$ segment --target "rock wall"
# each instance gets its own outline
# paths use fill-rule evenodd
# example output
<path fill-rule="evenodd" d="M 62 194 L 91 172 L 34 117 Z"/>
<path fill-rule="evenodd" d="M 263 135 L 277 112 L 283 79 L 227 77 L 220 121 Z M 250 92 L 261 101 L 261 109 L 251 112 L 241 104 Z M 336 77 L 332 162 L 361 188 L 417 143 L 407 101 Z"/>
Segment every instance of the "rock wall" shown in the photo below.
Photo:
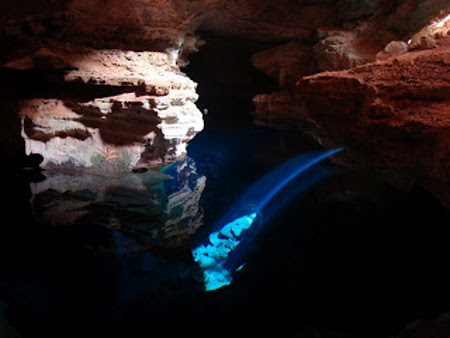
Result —
<path fill-rule="evenodd" d="M 450 39 L 437 40 L 437 46 L 434 50 L 414 51 L 381 62 L 369 64 L 348 70 L 335 72 L 327 72 L 304 78 L 299 84 L 298 90 L 307 108 L 309 117 L 319 122 L 324 136 L 322 141 L 346 146 L 353 156 L 367 161 L 379 168 L 398 169 L 404 177 L 409 177 L 427 188 L 443 201 L 446 205 L 450 205 L 450 136 L 450 79 L 448 75 L 448 69 L 450 65 Z"/>
<path fill-rule="evenodd" d="M 187 142 L 203 129 L 203 118 L 195 103 L 198 97 L 195 92 L 196 84 L 180 72 L 169 54 L 158 52 L 141 52 L 104 49 L 100 50 L 68 44 L 64 45 L 53 43 L 46 48 L 42 48 L 35 53 L 6 63 L 6 67 L 22 71 L 37 71 L 47 75 L 46 83 L 59 89 L 46 97 L 23 100 L 19 114 L 22 118 L 22 135 L 25 140 L 26 154 L 39 154 L 44 157 L 41 166 L 45 169 L 74 170 L 95 173 L 126 171 L 143 167 L 156 167 L 185 158 Z"/>
<path fill-rule="evenodd" d="M 450 85 L 448 74 L 449 35 L 450 29 L 449 22 L 450 6 L 440 1 L 431 1 L 427 6 L 422 1 L 405 1 L 397 5 L 373 1 L 338 1 L 341 27 L 321 27 L 317 29 L 317 44 L 285 44 L 253 54 L 253 65 L 277 81 L 279 89 L 273 93 L 257 95 L 254 99 L 256 113 L 255 122 L 259 125 L 298 131 L 313 138 L 321 145 L 327 148 L 342 146 L 347 150 L 333 160 L 352 168 L 377 168 L 381 174 L 393 183 L 404 187 L 418 184 L 433 193 L 445 206 L 450 207 L 449 159 L 450 142 L 448 136 L 450 116 L 448 96 Z M 313 55 L 307 63 L 305 55 Z"/>
<path fill-rule="evenodd" d="M 410 78 L 406 64 L 396 64 L 400 87 L 389 79 L 380 79 L 376 85 L 368 80 L 388 71 L 381 71 L 378 67 L 360 68 L 380 60 L 386 67 L 413 48 L 430 48 L 434 51 L 422 56 L 431 60 L 420 62 L 443 72 L 447 61 L 432 61 L 435 51 L 447 48 L 434 38 L 446 39 L 449 21 L 442 21 L 450 12 L 447 0 L 403 0 L 399 1 L 371 0 L 238 1 L 208 0 L 182 1 L 178 0 L 136 1 L 107 1 L 67 0 L 57 5 L 48 2 L 49 8 L 30 3 L 32 10 L 22 10 L 12 2 L 10 16 L 2 12 L 0 19 L 2 23 L 1 40 L 6 47 L 0 61 L 4 67 L 40 75 L 50 90 L 24 101 L 20 112 L 27 152 L 43 154 L 42 167 L 94 171 L 125 171 L 161 165 L 184 158 L 187 142 L 203 128 L 202 116 L 195 106 L 195 84 L 180 72 L 179 67 L 187 63 L 187 56 L 198 49 L 204 42 L 196 35 L 206 31 L 210 36 L 255 40 L 270 44 L 270 49 L 257 51 L 251 58 L 254 65 L 279 85 L 276 91 L 255 96 L 255 122 L 259 125 L 297 130 L 312 137 L 322 144 L 338 144 L 346 147 L 349 153 L 361 153 L 359 143 L 366 142 L 367 153 L 380 155 L 375 162 L 372 156 L 364 157 L 368 162 L 388 168 L 396 168 L 395 160 L 380 159 L 385 147 L 363 135 L 375 133 L 378 139 L 389 139 L 392 131 L 388 125 L 397 120 L 395 128 L 411 138 L 432 134 L 445 127 L 441 122 L 446 116 L 428 114 L 439 106 L 447 113 L 442 98 L 428 97 L 429 91 L 421 86 L 424 76 L 418 73 L 404 86 L 404 78 Z M 361 74 L 328 73 L 319 78 L 301 79 L 319 72 L 342 71 L 346 69 L 359 70 Z M 425 182 L 430 178 L 442 180 L 441 169 L 433 169 L 430 175 L 416 174 L 415 178 Z M 379 89 L 384 87 L 402 91 L 402 104 L 392 103 L 391 91 Z M 417 106 L 426 113 L 427 121 L 407 118 Z M 324 122 L 323 114 L 343 117 L 336 125 Z M 433 152 L 433 168 L 445 155 L 443 150 Z M 373 107 L 363 112 L 348 115 L 344 112 L 363 109 L 361 105 Z M 434 143 L 444 150 L 443 140 L 436 136 Z M 415 123 L 425 128 L 412 131 L 410 126 Z M 399 147 L 395 157 L 408 153 Z M 317 109 L 322 106 L 330 111 L 318 114 Z M 367 119 L 372 119 L 369 132 L 360 128 L 369 126 Z M 362 125 L 359 117 L 364 115 L 366 119 Z M 348 139 L 336 136 L 342 134 L 349 135 Z M 418 167 L 430 168 L 421 162 Z M 443 88 L 448 84 L 442 79 Z"/>

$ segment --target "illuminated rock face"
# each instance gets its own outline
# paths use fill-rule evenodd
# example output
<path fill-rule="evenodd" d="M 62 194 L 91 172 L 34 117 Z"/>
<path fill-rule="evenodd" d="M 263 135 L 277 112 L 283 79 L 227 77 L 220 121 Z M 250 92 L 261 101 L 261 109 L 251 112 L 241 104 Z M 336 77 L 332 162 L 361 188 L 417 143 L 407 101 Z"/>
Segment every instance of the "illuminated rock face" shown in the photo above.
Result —
<path fill-rule="evenodd" d="M 280 53 L 258 52 L 252 59 L 254 66 L 277 81 L 279 89 L 271 93 L 258 95 L 254 98 L 255 110 L 254 120 L 259 125 L 286 130 L 296 130 L 325 147 L 344 146 L 347 152 L 336 157 L 335 161 L 356 169 L 374 168 L 382 170 L 382 175 L 392 182 L 408 187 L 415 183 L 429 190 L 448 207 L 450 205 L 448 167 L 449 150 L 448 127 L 449 85 L 447 80 L 450 10 L 448 3 L 438 0 L 428 1 L 408 0 L 389 6 L 377 1 L 338 1 L 339 14 L 343 23 L 337 27 L 320 27 L 316 30 L 318 41 L 311 47 L 316 68 L 311 70 L 318 75 L 311 76 L 310 69 L 296 69 L 285 75 L 279 70 L 287 58 Z M 303 53 L 298 53 L 297 66 L 303 63 Z M 292 76 L 298 79 L 288 81 Z"/>
<path fill-rule="evenodd" d="M 68 88 L 66 93 L 49 99 L 36 98 L 23 102 L 20 112 L 27 154 L 36 153 L 43 156 L 42 168 L 61 169 L 95 173 L 127 171 L 143 167 L 154 167 L 182 159 L 186 156 L 186 143 L 203 129 L 203 118 L 195 103 L 198 97 L 195 92 L 196 84 L 180 72 L 169 55 L 157 52 L 129 52 L 114 50 L 97 50 L 55 45 L 54 51 L 49 51 L 44 55 L 40 53 L 10 62 L 6 66 L 22 69 L 34 69 L 36 64 L 36 59 L 46 60 L 45 65 L 64 75 L 62 86 L 77 83 L 77 89 L 86 92 L 86 98 L 79 98 Z"/>
<path fill-rule="evenodd" d="M 448 80 L 448 69 L 450 62 L 450 38 L 436 40 L 437 48 L 431 50 L 413 51 L 385 61 L 369 64 L 346 71 L 328 72 L 306 77 L 299 82 L 298 92 L 306 106 L 308 118 L 316 121 L 321 127 L 317 133 L 325 145 L 331 146 L 334 142 L 353 152 L 359 160 L 364 160 L 379 168 L 395 170 L 403 177 L 426 188 L 442 201 L 446 206 L 450 207 L 450 178 L 449 173 L 450 161 L 450 140 L 448 131 L 450 127 L 450 84 Z"/>
<path fill-rule="evenodd" d="M 43 154 L 43 167 L 92 171 L 120 171 L 152 166 L 159 166 L 184 157 L 187 143 L 202 127 L 201 115 L 195 107 L 195 84 L 179 72 L 179 66 L 187 64 L 187 56 L 198 49 L 203 43 L 197 35 L 203 33 L 224 38 L 246 39 L 266 43 L 270 48 L 256 52 L 251 59 L 255 67 L 265 73 L 278 84 L 278 90 L 255 97 L 255 122 L 260 125 L 295 130 L 310 135 L 321 144 L 340 142 L 330 139 L 329 127 L 317 115 L 311 100 L 304 102 L 303 94 L 312 98 L 317 87 L 309 87 L 310 80 L 301 85 L 305 92 L 299 91 L 296 82 L 319 71 L 341 70 L 374 62 L 376 56 L 389 63 L 389 57 L 406 52 L 405 43 L 411 38 L 408 49 L 429 48 L 433 53 L 441 48 L 434 38 L 448 38 L 448 21 L 424 27 L 431 19 L 449 14 L 447 0 L 356 1 L 352 0 L 281 0 L 197 0 L 191 1 L 173 0 L 137 1 L 101 0 L 67 0 L 57 4 L 49 0 L 36 1 L 25 0 L 17 4 L 8 3 L 10 12 L 2 11 L 0 18 L 6 25 L 0 36 L 6 35 L 4 53 L 0 58 L 2 66 L 24 71 L 29 70 L 44 73 L 47 83 L 66 86 L 64 92 L 46 94 L 24 102 L 21 113 L 27 152 Z M 360 143 L 359 121 L 351 121 L 338 127 L 340 133 L 351 135 Z M 392 113 L 379 92 L 374 96 L 383 102 L 373 113 L 381 120 Z M 354 104 L 346 99 L 361 100 L 342 90 L 342 111 Z M 71 92 L 67 85 L 85 89 L 82 98 Z M 338 84 L 353 90 L 359 83 L 343 80 Z M 433 105 L 420 99 L 424 106 Z M 369 152 L 381 153 L 381 148 Z M 350 150 L 352 144 L 343 144 Z M 373 76 L 369 70 L 365 76 Z"/>

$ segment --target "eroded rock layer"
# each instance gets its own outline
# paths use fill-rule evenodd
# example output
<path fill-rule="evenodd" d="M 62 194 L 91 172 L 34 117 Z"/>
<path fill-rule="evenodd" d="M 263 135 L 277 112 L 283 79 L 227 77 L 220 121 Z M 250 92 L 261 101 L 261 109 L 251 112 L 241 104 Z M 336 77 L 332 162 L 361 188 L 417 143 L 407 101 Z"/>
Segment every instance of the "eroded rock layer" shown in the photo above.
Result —
<path fill-rule="evenodd" d="M 36 98 L 23 101 L 20 112 L 27 154 L 35 153 L 43 156 L 42 168 L 65 169 L 97 173 L 128 171 L 142 167 L 154 167 L 182 159 L 186 156 L 186 143 L 204 128 L 202 115 L 195 105 L 198 96 L 195 92 L 196 84 L 180 72 L 168 54 L 159 52 L 141 52 L 110 50 L 98 50 L 71 45 L 52 44 L 51 48 L 40 49 L 37 53 L 6 63 L 7 67 L 14 68 L 22 71 L 39 69 L 43 73 L 54 74 L 46 81 L 62 86 L 70 86 L 64 91 L 56 94 L 51 98 Z M 77 96 L 77 91 L 84 93 L 83 97 Z"/>
<path fill-rule="evenodd" d="M 253 54 L 253 65 L 277 82 L 279 88 L 272 93 L 260 94 L 254 98 L 255 110 L 255 121 L 258 125 L 297 131 L 314 139 L 325 148 L 343 146 L 347 149 L 334 160 L 353 168 L 380 168 L 389 179 L 405 187 L 417 183 L 430 191 L 448 207 L 450 206 L 449 171 L 449 84 L 448 62 L 450 27 L 450 8 L 448 3 L 437 0 L 428 2 L 409 0 L 395 4 L 379 1 L 356 1 L 337 2 L 341 24 L 336 27 L 324 26 L 317 29 L 317 41 L 312 45 L 307 43 L 285 44 Z M 309 63 L 305 63 L 305 55 L 311 55 Z"/>
<path fill-rule="evenodd" d="M 320 125 L 322 136 L 321 142 L 332 143 L 345 146 L 355 157 L 363 159 L 380 168 L 399 170 L 404 177 L 408 177 L 427 188 L 443 201 L 446 205 L 450 206 L 450 78 L 450 39 L 440 39 L 435 49 L 410 52 L 378 63 L 373 63 L 343 71 L 321 73 L 313 76 L 306 77 L 299 82 L 298 92 L 306 106 L 308 117 Z"/>
<path fill-rule="evenodd" d="M 259 125 L 296 130 L 310 135 L 322 144 L 344 145 L 351 152 L 371 154 L 366 159 L 374 165 L 408 171 L 426 186 L 437 186 L 437 182 L 447 182 L 440 163 L 446 163 L 445 141 L 442 137 L 446 119 L 446 58 L 435 60 L 446 47 L 449 28 L 449 5 L 447 0 L 400 0 L 395 2 L 382 0 L 324 0 L 240 1 L 208 0 L 108 1 L 68 0 L 56 4 L 49 0 L 35 2 L 24 0 L 26 9 L 11 3 L 9 11 L 0 13 L 2 27 L 0 37 L 5 49 L 0 61 L 3 67 L 40 75 L 50 89 L 23 102 L 21 112 L 27 153 L 40 153 L 43 157 L 42 167 L 91 171 L 114 172 L 161 165 L 183 158 L 188 141 L 203 128 L 202 116 L 195 106 L 195 84 L 179 71 L 180 66 L 186 65 L 188 56 L 204 43 L 198 35 L 205 32 L 208 36 L 264 43 L 267 49 L 252 51 L 251 62 L 277 85 L 279 89 L 255 97 L 255 122 Z M 430 141 L 433 155 L 409 155 L 408 147 L 419 148 Z M 305 79 L 298 90 L 296 83 L 306 76 L 327 71 L 342 71 Z M 421 66 L 437 76 L 432 84 L 419 70 Z M 380 155 L 398 143 L 404 144 L 391 154 Z M 429 53 L 410 52 L 416 49 L 430 49 Z M 417 66 L 408 66 L 405 61 L 411 58 Z M 403 156 L 401 169 L 395 161 Z M 319 113 L 317 106 L 328 110 Z M 329 122 L 333 115 L 337 121 Z"/>

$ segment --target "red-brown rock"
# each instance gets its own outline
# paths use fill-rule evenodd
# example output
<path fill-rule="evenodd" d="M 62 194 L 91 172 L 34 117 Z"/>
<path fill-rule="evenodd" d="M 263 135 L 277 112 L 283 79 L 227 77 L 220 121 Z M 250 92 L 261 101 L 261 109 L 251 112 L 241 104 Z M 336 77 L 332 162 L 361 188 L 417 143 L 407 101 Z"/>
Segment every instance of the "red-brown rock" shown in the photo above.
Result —
<path fill-rule="evenodd" d="M 367 161 L 377 167 L 397 170 L 426 188 L 438 197 L 448 208 L 450 205 L 450 39 L 439 40 L 437 49 L 412 52 L 382 62 L 369 64 L 349 70 L 323 73 L 305 78 L 298 83 L 298 90 L 308 111 L 308 117 L 318 122 L 322 127 L 329 144 L 344 146 L 347 150 L 346 154 Z"/>
<path fill-rule="evenodd" d="M 258 52 L 252 55 L 252 62 L 255 67 L 263 72 L 271 78 L 279 82 L 278 83 L 279 87 L 283 88 L 292 85 L 302 76 L 313 74 L 315 70 L 315 64 L 312 51 L 312 48 L 310 44 L 295 42 L 291 42 L 286 44 L 285 44 Z"/>

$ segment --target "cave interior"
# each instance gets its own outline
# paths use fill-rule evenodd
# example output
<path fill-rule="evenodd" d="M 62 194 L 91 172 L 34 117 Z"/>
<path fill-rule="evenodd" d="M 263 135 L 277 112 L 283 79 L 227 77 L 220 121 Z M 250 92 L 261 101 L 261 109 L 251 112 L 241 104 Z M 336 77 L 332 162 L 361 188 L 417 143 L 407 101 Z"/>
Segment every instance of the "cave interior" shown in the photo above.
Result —
<path fill-rule="evenodd" d="M 450 280 L 446 268 L 450 252 L 450 59 L 450 6 L 447 0 L 188 0 L 21 0 L 0 3 L 0 152 L 2 159 L 3 220 L 0 226 L 0 338 L 103 337 L 236 337 L 271 336 L 307 338 L 406 337 L 450 337 Z M 218 289 L 205 287 L 207 276 L 225 270 L 226 280 Z M 193 252 L 204 244 L 205 253 L 200 263 Z"/>

